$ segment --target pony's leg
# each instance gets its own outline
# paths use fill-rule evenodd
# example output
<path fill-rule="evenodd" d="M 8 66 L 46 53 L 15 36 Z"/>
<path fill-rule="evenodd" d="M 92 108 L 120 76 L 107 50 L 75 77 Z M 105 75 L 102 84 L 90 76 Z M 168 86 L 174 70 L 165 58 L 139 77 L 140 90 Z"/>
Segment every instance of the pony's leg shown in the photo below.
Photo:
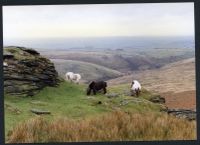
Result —
<path fill-rule="evenodd" d="M 97 90 L 93 89 L 93 94 L 96 95 L 96 91 Z"/>
<path fill-rule="evenodd" d="M 139 94 L 139 89 L 137 89 L 136 91 L 136 95 L 138 98 Z"/>
<path fill-rule="evenodd" d="M 92 94 L 91 93 L 91 89 L 88 89 L 87 94 L 88 95 Z"/>
<path fill-rule="evenodd" d="M 68 77 L 67 75 L 67 80 L 71 80 L 69 75 Z"/>
<path fill-rule="evenodd" d="M 103 88 L 104 94 L 108 93 L 107 92 L 106 87 Z"/>
<path fill-rule="evenodd" d="M 134 91 L 133 90 L 129 91 L 131 92 L 131 96 L 134 96 Z"/>
<path fill-rule="evenodd" d="M 141 91 L 142 90 L 138 89 L 138 97 L 140 95 Z"/>

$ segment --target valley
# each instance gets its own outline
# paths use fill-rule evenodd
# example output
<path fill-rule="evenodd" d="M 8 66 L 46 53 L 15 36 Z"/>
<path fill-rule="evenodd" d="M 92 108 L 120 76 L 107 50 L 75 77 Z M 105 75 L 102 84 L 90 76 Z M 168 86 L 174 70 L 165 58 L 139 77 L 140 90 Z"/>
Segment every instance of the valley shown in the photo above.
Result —
<path fill-rule="evenodd" d="M 99 4 L 91 3 L 69 4 L 63 4 L 33 5 L 20 5 L 13 6 L 5 5 L 2 10 L 3 14 L 3 95 L 4 106 L 2 115 L 4 134 L 2 141 L 8 144 L 19 143 L 55 143 L 92 142 L 101 143 L 112 142 L 123 143 L 123 141 L 155 141 L 155 143 L 162 141 L 169 142 L 186 140 L 192 142 L 197 140 L 197 136 L 196 85 L 195 61 L 196 51 L 194 21 L 194 3 L 133 3 L 99 2 Z"/>

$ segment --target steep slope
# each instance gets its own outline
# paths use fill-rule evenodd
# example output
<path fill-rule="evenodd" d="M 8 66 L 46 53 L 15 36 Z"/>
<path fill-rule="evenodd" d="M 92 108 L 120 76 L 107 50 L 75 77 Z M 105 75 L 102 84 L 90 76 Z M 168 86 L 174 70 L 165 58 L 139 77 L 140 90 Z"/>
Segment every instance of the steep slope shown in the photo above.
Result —
<path fill-rule="evenodd" d="M 62 82 L 56 87 L 46 87 L 33 97 L 25 97 L 27 98 L 20 97 L 16 97 L 12 95 L 5 94 L 4 106 L 5 112 L 5 126 L 6 136 L 11 131 L 13 127 L 19 123 L 27 120 L 31 118 L 35 117 L 35 114 L 31 113 L 30 109 L 46 110 L 51 112 L 51 115 L 44 115 L 45 119 L 51 120 L 58 117 L 66 117 L 74 119 L 80 119 L 87 118 L 96 117 L 103 113 L 106 113 L 118 110 L 124 111 L 139 112 L 139 113 L 144 112 L 152 112 L 159 113 L 161 106 L 148 101 L 153 95 L 151 92 L 145 91 L 142 93 L 140 98 L 134 98 L 125 94 L 124 93 L 124 89 L 128 88 L 128 84 L 121 86 L 108 87 L 108 94 L 117 93 L 122 93 L 117 97 L 110 98 L 100 92 L 96 96 L 90 95 L 92 96 L 86 96 L 86 91 L 87 85 L 83 84 L 79 85 L 67 82 Z"/>

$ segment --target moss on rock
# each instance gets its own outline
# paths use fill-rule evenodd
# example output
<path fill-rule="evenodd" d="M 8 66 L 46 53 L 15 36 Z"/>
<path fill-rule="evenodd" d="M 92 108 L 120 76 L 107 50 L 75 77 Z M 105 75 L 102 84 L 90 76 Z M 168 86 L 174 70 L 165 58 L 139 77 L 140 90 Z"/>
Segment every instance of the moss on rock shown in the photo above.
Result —
<path fill-rule="evenodd" d="M 48 59 L 42 56 L 36 51 L 35 50 L 22 47 L 18 47 L 10 46 L 12 47 L 8 47 L 4 48 L 4 60 L 8 65 L 9 66 L 4 66 L 4 92 L 10 94 L 25 96 L 31 96 L 38 92 L 40 90 L 47 86 L 56 86 L 59 82 L 58 75 L 57 71 L 56 71 L 53 63 Z"/>

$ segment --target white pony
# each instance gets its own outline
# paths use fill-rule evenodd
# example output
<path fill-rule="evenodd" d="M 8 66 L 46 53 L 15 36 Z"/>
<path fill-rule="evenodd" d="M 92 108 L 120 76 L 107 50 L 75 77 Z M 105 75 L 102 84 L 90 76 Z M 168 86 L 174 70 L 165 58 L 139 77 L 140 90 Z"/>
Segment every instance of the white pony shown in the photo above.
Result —
<path fill-rule="evenodd" d="M 72 72 L 68 72 L 65 74 L 66 80 L 71 80 L 69 81 L 74 82 L 78 84 L 79 84 L 80 78 L 81 80 L 81 75 L 80 74 L 76 74 Z"/>
<path fill-rule="evenodd" d="M 3 66 L 7 67 L 8 65 L 8 63 L 7 62 L 3 62 Z"/>
<path fill-rule="evenodd" d="M 131 86 L 131 95 L 137 94 L 135 95 L 138 97 L 141 91 L 141 85 L 137 80 L 133 80 Z"/>

